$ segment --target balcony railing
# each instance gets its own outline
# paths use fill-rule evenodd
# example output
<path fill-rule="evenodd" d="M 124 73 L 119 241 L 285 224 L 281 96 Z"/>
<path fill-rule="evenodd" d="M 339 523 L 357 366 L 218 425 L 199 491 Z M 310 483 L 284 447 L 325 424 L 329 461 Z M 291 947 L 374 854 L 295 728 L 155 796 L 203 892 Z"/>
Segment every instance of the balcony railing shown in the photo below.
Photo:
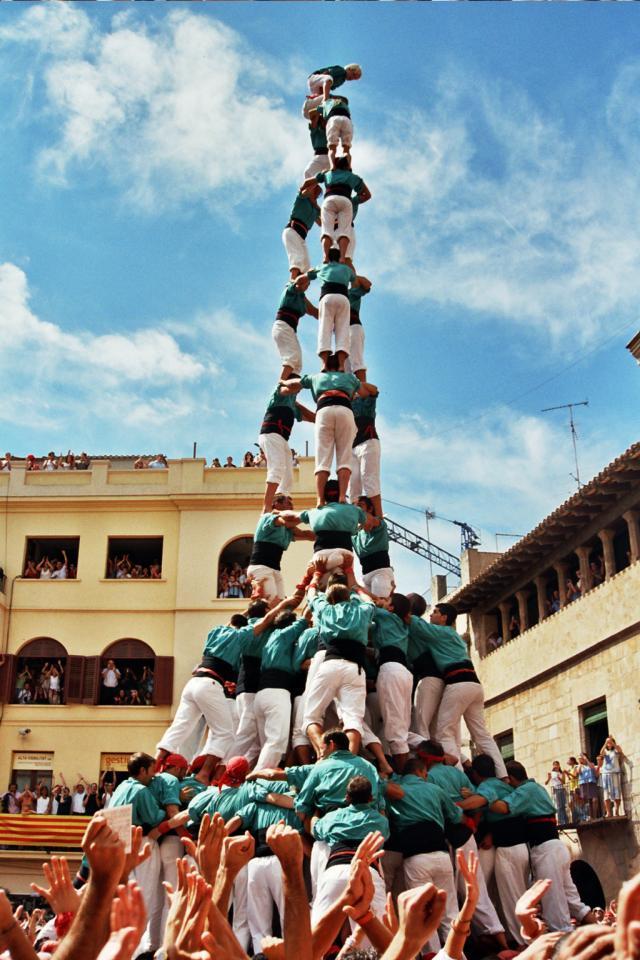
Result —
<path fill-rule="evenodd" d="M 559 829 L 581 828 L 589 825 L 630 820 L 632 815 L 632 790 L 630 777 L 622 773 L 600 774 L 598 782 L 579 784 L 576 789 L 572 789 L 567 785 L 550 788 L 550 793 L 555 805 Z"/>

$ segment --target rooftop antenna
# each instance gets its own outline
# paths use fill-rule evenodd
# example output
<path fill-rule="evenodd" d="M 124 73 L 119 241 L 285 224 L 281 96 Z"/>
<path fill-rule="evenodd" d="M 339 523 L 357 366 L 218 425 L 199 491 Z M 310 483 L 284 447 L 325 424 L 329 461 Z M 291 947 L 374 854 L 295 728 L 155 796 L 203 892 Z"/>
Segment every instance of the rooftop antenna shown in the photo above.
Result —
<path fill-rule="evenodd" d="M 474 548 L 479 545 L 481 541 L 478 533 L 467 523 L 453 520 L 452 522 L 460 528 L 461 532 L 461 551 Z"/>
<path fill-rule="evenodd" d="M 429 521 L 435 518 L 436 514 L 432 511 L 425 507 L 425 514 L 427 534 L 427 540 L 430 541 Z M 431 556 L 429 557 L 430 575 L 433 578 L 433 564 Z"/>
<path fill-rule="evenodd" d="M 569 409 L 569 424 L 574 453 L 575 469 L 575 474 L 569 474 L 576 482 L 579 490 L 582 485 L 580 478 L 577 450 L 577 441 L 578 437 L 573 414 L 574 407 L 583 406 L 589 406 L 588 400 L 583 401 L 565 404 L 542 409 L 541 412 L 549 412 L 562 409 Z"/>

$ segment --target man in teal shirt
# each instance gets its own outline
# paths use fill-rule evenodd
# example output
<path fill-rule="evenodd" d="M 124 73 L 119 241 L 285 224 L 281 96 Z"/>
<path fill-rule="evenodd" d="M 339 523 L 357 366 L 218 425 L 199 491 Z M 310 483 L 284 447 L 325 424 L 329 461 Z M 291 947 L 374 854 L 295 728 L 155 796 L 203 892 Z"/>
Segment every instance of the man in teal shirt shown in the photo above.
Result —
<path fill-rule="evenodd" d="M 376 499 L 363 495 L 358 497 L 357 504 L 371 519 L 352 536 L 353 551 L 359 559 L 362 571 L 362 580 L 366 590 L 376 598 L 387 599 L 392 593 L 395 586 L 395 574 L 390 562 L 388 529 L 384 519 L 378 511 L 381 507 L 381 503 L 376 507 Z M 353 484 L 354 472 L 352 476 L 352 490 Z"/>
<path fill-rule="evenodd" d="M 361 381 L 366 381 L 366 366 L 364 358 L 364 348 L 365 338 L 364 329 L 360 317 L 361 299 L 370 292 L 372 284 L 366 277 L 357 275 L 352 282 L 349 292 L 350 312 L 350 356 L 349 361 L 352 370 Z M 351 231 L 351 239 L 347 251 L 347 258 L 352 261 L 355 247 L 355 233 L 352 224 Z M 375 410 L 375 399 L 373 404 Z"/>
<path fill-rule="evenodd" d="M 318 319 L 318 310 L 306 297 L 305 292 L 310 282 L 308 278 L 298 281 L 290 280 L 285 287 L 279 303 L 274 323 L 272 329 L 272 336 L 280 355 L 283 366 L 280 376 L 280 380 L 287 380 L 292 374 L 299 376 L 302 369 L 302 353 L 297 333 L 299 321 L 306 313 Z"/>
<path fill-rule="evenodd" d="M 282 556 L 294 539 L 303 540 L 312 538 L 308 533 L 295 530 L 293 524 L 287 522 L 281 513 L 292 510 L 293 504 L 289 494 L 280 493 L 274 497 L 272 506 L 260 516 L 255 530 L 247 575 L 253 585 L 252 599 L 265 599 L 270 606 L 285 597 L 284 581 L 281 572 L 281 564 Z"/>
<path fill-rule="evenodd" d="M 335 248 L 327 250 L 325 262 L 318 267 L 308 270 L 303 276 L 299 277 L 297 283 L 304 283 L 305 278 L 312 280 L 318 278 L 322 283 L 318 308 L 319 318 L 317 345 L 317 352 L 326 370 L 328 359 L 332 351 L 332 336 L 335 343 L 334 351 L 337 355 L 338 371 L 344 371 L 346 358 L 349 354 L 349 301 L 348 297 L 349 285 L 356 275 L 352 267 L 341 261 L 339 250 Z"/>
<path fill-rule="evenodd" d="M 394 760 L 396 771 L 401 772 L 409 756 L 409 733 L 411 722 L 411 707 L 413 676 L 408 667 L 407 651 L 408 647 L 408 621 L 410 617 L 410 603 L 403 594 L 393 593 L 386 602 L 387 609 L 381 606 L 376 607 L 373 621 L 372 642 L 378 654 L 379 670 L 376 684 L 383 721 L 384 735 Z"/>
<path fill-rule="evenodd" d="M 435 720 L 444 687 L 441 672 L 436 665 L 431 648 L 430 624 L 423 619 L 427 606 L 426 599 L 420 594 L 412 593 L 407 596 L 410 601 L 412 614 L 409 624 L 409 645 L 408 650 L 410 666 L 414 675 L 413 730 L 423 741 L 435 736 Z"/>
<path fill-rule="evenodd" d="M 321 219 L 323 258 L 327 264 L 329 252 L 334 244 L 338 247 L 341 263 L 346 262 L 349 246 L 355 244 L 354 228 L 353 223 L 355 217 L 353 200 L 355 199 L 358 206 L 371 198 L 371 193 L 362 179 L 352 172 L 349 157 L 345 156 L 336 160 L 329 172 L 316 173 L 315 182 L 325 185 L 325 198 L 322 206 Z M 305 181 L 304 186 L 311 185 L 313 180 Z"/>
<path fill-rule="evenodd" d="M 320 222 L 320 210 L 317 201 L 321 191 L 320 185 L 316 181 L 304 185 L 296 196 L 288 222 L 283 231 L 282 240 L 288 257 L 290 276 L 292 281 L 308 270 L 310 266 L 310 261 L 306 243 L 307 234 L 315 222 Z"/>
<path fill-rule="evenodd" d="M 266 461 L 267 470 L 263 510 L 265 514 L 273 508 L 275 495 L 290 497 L 293 486 L 293 460 L 289 441 L 294 422 L 299 421 L 315 422 L 315 413 L 296 401 L 295 396 L 290 394 L 283 394 L 282 387 L 278 384 L 268 401 L 267 407 L 262 421 L 259 439 L 259 445 Z"/>

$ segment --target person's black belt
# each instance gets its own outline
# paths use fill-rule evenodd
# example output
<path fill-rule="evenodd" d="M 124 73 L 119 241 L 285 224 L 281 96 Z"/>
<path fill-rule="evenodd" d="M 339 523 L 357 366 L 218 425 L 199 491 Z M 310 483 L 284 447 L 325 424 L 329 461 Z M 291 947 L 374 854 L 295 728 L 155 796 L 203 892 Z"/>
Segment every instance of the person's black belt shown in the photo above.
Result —
<path fill-rule="evenodd" d="M 372 439 L 379 439 L 375 427 L 375 418 L 360 414 L 355 416 L 356 430 L 356 435 L 353 442 L 353 448 L 362 443 Z"/>
<path fill-rule="evenodd" d="M 305 690 L 306 685 L 307 671 L 301 671 L 295 675 L 291 692 L 293 699 L 303 695 Z"/>
<path fill-rule="evenodd" d="M 260 677 L 259 690 L 270 689 L 284 689 L 291 693 L 296 679 L 294 674 L 275 668 L 268 668 L 261 670 Z"/>
<path fill-rule="evenodd" d="M 235 683 L 236 677 L 236 672 L 231 664 L 216 656 L 204 656 L 200 665 L 194 670 L 194 676 L 210 677 L 223 685 L 226 683 Z"/>
<path fill-rule="evenodd" d="M 457 663 L 450 664 L 443 672 L 443 677 L 445 684 L 449 685 L 462 682 L 480 683 L 479 679 L 476 674 L 471 661 L 465 660 Z"/>
<path fill-rule="evenodd" d="M 320 292 L 320 299 L 326 295 L 331 294 L 339 294 L 348 299 L 348 285 L 336 282 L 328 281 L 322 284 Z"/>
<path fill-rule="evenodd" d="M 321 395 L 317 402 L 316 408 L 319 410 L 333 406 L 341 406 L 352 410 L 352 401 L 347 396 L 340 393 L 331 391 L 331 393 L 326 393 Z"/>
<path fill-rule="evenodd" d="M 444 830 L 436 822 L 425 820 L 410 825 L 397 833 L 397 846 L 405 858 L 420 854 L 436 852 L 447 852 L 447 845 Z"/>
<path fill-rule="evenodd" d="M 366 661 L 366 649 L 365 645 L 357 641 L 345 638 L 331 638 L 326 641 L 327 644 L 325 657 L 325 661 L 334 660 L 346 660 L 357 664 L 359 668 L 364 668 Z"/>
<path fill-rule="evenodd" d="M 258 858 L 262 858 L 273 855 L 273 851 L 267 842 L 266 838 L 267 832 L 267 828 L 261 828 L 254 831 L 252 834 L 255 840 L 255 848 L 254 857 Z"/>
<path fill-rule="evenodd" d="M 546 817 L 540 817 L 530 818 L 526 819 L 527 840 L 531 847 L 540 845 L 549 840 L 559 838 L 557 827 L 557 821 L 555 816 L 550 816 Z"/>
<path fill-rule="evenodd" d="M 352 862 L 357 851 L 358 842 L 354 842 L 337 844 L 331 847 L 331 851 L 327 862 L 326 869 L 333 866 L 340 865 L 347 865 Z M 370 864 L 371 869 L 380 872 L 375 862 Z"/>
<path fill-rule="evenodd" d="M 493 843 L 496 848 L 503 847 L 510 847 L 527 842 L 527 829 L 525 819 L 516 815 L 515 817 L 506 817 L 493 821 L 488 825 L 493 838 Z"/>
<path fill-rule="evenodd" d="M 316 147 L 314 150 L 315 155 L 328 155 L 328 147 Z"/>
<path fill-rule="evenodd" d="M 262 540 L 254 541 L 249 563 L 251 565 L 262 565 L 278 571 L 281 569 L 280 564 L 284 549 L 278 544 Z"/>
<path fill-rule="evenodd" d="M 292 409 L 283 405 L 272 408 L 265 413 L 260 432 L 262 434 L 271 434 L 275 433 L 281 436 L 286 440 L 289 439 L 295 420 L 295 415 Z"/>
<path fill-rule="evenodd" d="M 259 688 L 261 664 L 261 658 L 244 654 L 241 659 L 241 663 L 236 686 L 236 695 L 243 693 L 249 693 L 256 694 Z"/>
<path fill-rule="evenodd" d="M 388 551 L 383 550 L 368 554 L 359 558 L 363 574 L 373 573 L 376 570 L 391 567 L 390 559 Z"/>
<path fill-rule="evenodd" d="M 280 320 L 290 326 L 296 333 L 301 315 L 281 307 L 276 314 L 276 320 Z"/>
<path fill-rule="evenodd" d="M 415 677 L 419 680 L 428 677 L 434 677 L 442 680 L 442 675 L 436 665 L 430 650 L 426 650 L 416 658 L 411 666 Z"/>
<path fill-rule="evenodd" d="M 327 120 L 334 116 L 343 116 L 350 117 L 350 112 L 346 107 L 338 106 L 331 109 L 326 119 Z"/>
<path fill-rule="evenodd" d="M 455 824 L 447 821 L 445 824 L 445 835 L 446 839 L 453 849 L 458 849 L 464 845 L 473 833 L 471 829 L 466 823 L 462 822 Z"/>
<path fill-rule="evenodd" d="M 344 549 L 351 552 L 353 547 L 351 536 L 348 532 L 335 530 L 325 530 L 323 531 L 317 531 L 315 535 L 314 552 L 327 549 Z"/>
<path fill-rule="evenodd" d="M 402 664 L 404 667 L 408 667 L 407 658 L 404 652 L 397 646 L 390 645 L 381 648 L 379 652 L 379 665 L 381 666 L 385 663 L 393 662 Z"/>
<path fill-rule="evenodd" d="M 295 219 L 291 219 L 287 224 L 288 227 L 292 229 L 304 240 L 306 240 L 309 228 L 304 224 L 302 222 Z"/>
<path fill-rule="evenodd" d="M 350 185 L 343 183 L 335 183 L 331 184 L 327 184 L 325 191 L 325 197 L 334 195 L 341 196 L 351 199 L 352 189 Z"/>
<path fill-rule="evenodd" d="M 350 325 L 363 325 L 360 318 L 359 313 L 352 308 L 350 311 Z"/>

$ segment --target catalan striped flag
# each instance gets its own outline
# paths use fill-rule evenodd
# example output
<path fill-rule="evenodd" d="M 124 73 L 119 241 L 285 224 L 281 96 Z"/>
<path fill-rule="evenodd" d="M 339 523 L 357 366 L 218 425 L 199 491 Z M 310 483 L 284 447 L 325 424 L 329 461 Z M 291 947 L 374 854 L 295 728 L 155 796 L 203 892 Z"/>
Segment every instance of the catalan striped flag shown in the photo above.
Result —
<path fill-rule="evenodd" d="M 43 848 L 50 850 L 80 848 L 82 838 L 90 817 L 75 816 L 40 815 L 33 813 L 21 815 L 0 814 L 0 847 Z"/>

